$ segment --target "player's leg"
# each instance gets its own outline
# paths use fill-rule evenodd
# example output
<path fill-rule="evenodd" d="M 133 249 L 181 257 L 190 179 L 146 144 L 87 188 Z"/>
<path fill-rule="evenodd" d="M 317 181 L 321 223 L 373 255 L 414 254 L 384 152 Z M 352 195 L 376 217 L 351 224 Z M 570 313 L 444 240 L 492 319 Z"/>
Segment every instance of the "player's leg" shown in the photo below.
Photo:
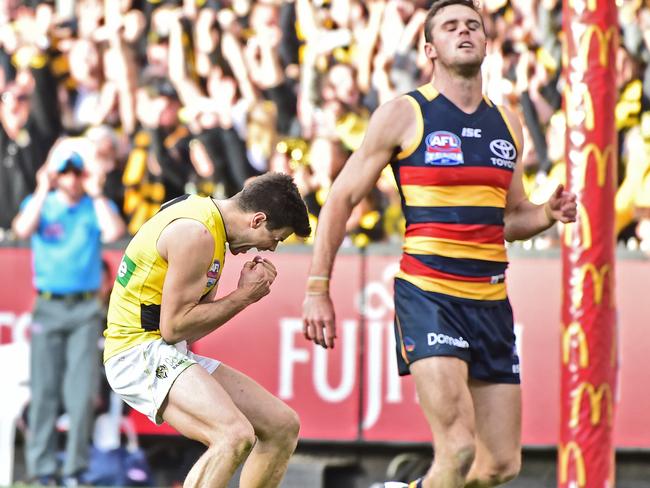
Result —
<path fill-rule="evenodd" d="M 299 429 L 299 420 L 296 412 L 249 377 L 225 365 L 221 364 L 212 374 L 228 393 L 237 407 L 251 423 L 257 437 L 257 441 L 243 468 L 240 480 L 240 488 L 272 488 L 278 486 L 286 471 L 289 459 L 296 446 Z"/>
<path fill-rule="evenodd" d="M 200 366 L 196 364 L 189 367 L 178 376 L 170 390 L 165 403 L 159 411 L 163 419 L 185 436 L 203 443 L 209 448 L 195 464 L 190 471 L 184 483 L 185 487 L 204 487 L 225 488 L 237 468 L 247 457 L 255 442 L 255 436 L 252 425 L 235 405 L 227 392 L 209 373 Z"/>
<path fill-rule="evenodd" d="M 467 363 L 459 358 L 439 356 L 420 359 L 410 365 L 410 370 L 415 382 L 420 404 L 427 419 L 434 437 L 435 449 L 434 463 L 422 482 L 423 488 L 459 488 L 464 486 L 465 478 L 473 462 L 475 453 L 474 440 L 474 412 L 468 384 L 468 372 Z"/>
<path fill-rule="evenodd" d="M 432 431 L 435 445 L 434 463 L 422 482 L 423 488 L 447 488 L 462 487 L 474 458 L 474 412 L 468 384 L 468 363 L 471 359 L 470 345 L 471 339 L 464 327 L 463 305 L 435 294 L 427 292 L 404 280 L 395 279 L 395 306 L 396 316 L 395 325 L 398 367 L 400 374 L 410 373 L 414 378 L 420 403 Z"/>
<path fill-rule="evenodd" d="M 520 441 L 521 417 L 521 393 L 519 384 L 499 384 L 470 380 L 470 389 L 474 403 L 476 423 L 476 456 L 468 477 L 466 487 L 471 488 L 489 488 L 506 482 L 517 476 L 521 463 L 521 445 Z"/>
<path fill-rule="evenodd" d="M 476 457 L 468 478 L 468 487 L 477 488 L 491 487 L 505 482 L 515 477 L 519 471 L 521 460 L 521 394 L 519 382 L 519 359 L 516 351 L 512 312 L 508 300 L 495 306 L 466 310 L 467 320 L 481 325 L 475 332 L 478 338 L 475 349 L 475 359 L 470 366 L 470 389 L 474 403 L 476 426 Z"/>

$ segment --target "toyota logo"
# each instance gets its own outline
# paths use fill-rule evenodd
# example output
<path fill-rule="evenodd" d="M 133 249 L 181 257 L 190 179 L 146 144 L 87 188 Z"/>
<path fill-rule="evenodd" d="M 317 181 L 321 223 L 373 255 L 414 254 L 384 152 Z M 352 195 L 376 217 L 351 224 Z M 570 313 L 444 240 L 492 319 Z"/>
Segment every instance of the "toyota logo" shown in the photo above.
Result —
<path fill-rule="evenodd" d="M 510 160 L 514 160 L 516 157 L 516 150 L 513 144 L 506 140 L 499 139 L 493 140 L 490 144 L 490 148 L 493 153 L 497 156 L 503 159 Z"/>

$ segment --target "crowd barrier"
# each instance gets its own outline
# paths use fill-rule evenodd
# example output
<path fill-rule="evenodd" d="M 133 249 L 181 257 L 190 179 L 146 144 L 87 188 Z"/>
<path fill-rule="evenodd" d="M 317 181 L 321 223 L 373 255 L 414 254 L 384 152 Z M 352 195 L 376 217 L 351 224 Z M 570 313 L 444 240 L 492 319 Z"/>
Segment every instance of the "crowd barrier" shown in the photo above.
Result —
<path fill-rule="evenodd" d="M 338 257 L 332 281 L 333 297 L 337 310 L 338 340 L 334 350 L 325 350 L 305 340 L 302 333 L 301 308 L 310 255 L 307 248 L 287 248 L 282 252 L 269 256 L 280 272 L 270 295 L 251 306 L 221 328 L 193 345 L 194 352 L 217 358 L 249 375 L 294 408 L 302 418 L 301 438 L 306 440 L 387 443 L 425 443 L 431 440 L 430 432 L 418 407 L 414 385 L 410 378 L 399 378 L 396 370 L 393 331 L 392 278 L 398 266 L 399 252 L 397 248 L 345 252 Z M 523 383 L 523 443 L 527 446 L 551 446 L 557 443 L 559 429 L 559 384 L 561 360 L 569 354 L 579 354 L 589 345 L 582 342 L 580 332 L 560 324 L 561 266 L 559 256 L 516 253 L 511 262 L 507 276 L 509 294 L 514 308 Z M 648 292 L 650 261 L 638 257 L 634 259 L 618 259 L 616 276 L 600 276 L 597 270 L 584 270 L 584 293 L 600 293 L 599 287 L 616 285 L 619 335 L 620 361 L 619 391 L 610 398 L 593 388 L 583 388 L 574 400 L 576 409 L 592 409 L 595 421 L 610 421 L 611 402 L 617 402 L 614 443 L 617 448 L 646 449 L 650 447 L 650 390 L 647 386 L 647 371 L 650 336 L 647 332 L 650 303 Z M 7 345 L 28 342 L 31 305 L 34 297 L 31 279 L 30 248 L 0 248 L 0 356 Z M 236 286 L 242 264 L 249 256 L 227 256 L 219 287 L 220 293 L 226 293 Z M 168 426 L 156 427 L 140 415 L 132 414 L 140 434 L 175 434 Z M 104 252 L 112 270 L 117 270 L 122 250 L 110 249 Z M 2 375 L 11 375 L 13 370 L 3 368 Z"/>

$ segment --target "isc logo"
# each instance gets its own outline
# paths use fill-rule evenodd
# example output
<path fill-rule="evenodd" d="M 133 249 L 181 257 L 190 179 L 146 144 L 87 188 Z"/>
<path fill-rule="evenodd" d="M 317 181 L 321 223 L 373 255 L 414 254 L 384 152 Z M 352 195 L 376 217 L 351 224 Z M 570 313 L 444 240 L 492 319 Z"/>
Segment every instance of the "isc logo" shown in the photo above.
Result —
<path fill-rule="evenodd" d="M 481 138 L 481 129 L 470 128 L 464 127 L 462 130 L 462 136 L 465 137 Z"/>

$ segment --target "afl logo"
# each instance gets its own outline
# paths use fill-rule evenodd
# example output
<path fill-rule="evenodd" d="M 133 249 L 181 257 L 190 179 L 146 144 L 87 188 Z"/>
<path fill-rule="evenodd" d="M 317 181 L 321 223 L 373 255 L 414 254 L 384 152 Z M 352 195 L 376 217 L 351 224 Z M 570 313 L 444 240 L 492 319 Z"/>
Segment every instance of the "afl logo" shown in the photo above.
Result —
<path fill-rule="evenodd" d="M 516 158 L 516 150 L 513 144 L 506 140 L 501 139 L 497 139 L 490 142 L 490 148 L 493 153 L 498 157 L 504 159 L 512 161 Z"/>
<path fill-rule="evenodd" d="M 425 139 L 426 148 L 425 157 L 425 163 L 435 165 L 456 165 L 463 164 L 463 154 L 461 148 L 461 140 L 456 134 L 446 131 L 437 131 L 427 135 Z"/>
<path fill-rule="evenodd" d="M 207 277 L 213 279 L 217 278 L 219 274 L 220 268 L 220 261 L 218 260 L 214 260 L 213 263 L 209 269 L 207 273 Z"/>

